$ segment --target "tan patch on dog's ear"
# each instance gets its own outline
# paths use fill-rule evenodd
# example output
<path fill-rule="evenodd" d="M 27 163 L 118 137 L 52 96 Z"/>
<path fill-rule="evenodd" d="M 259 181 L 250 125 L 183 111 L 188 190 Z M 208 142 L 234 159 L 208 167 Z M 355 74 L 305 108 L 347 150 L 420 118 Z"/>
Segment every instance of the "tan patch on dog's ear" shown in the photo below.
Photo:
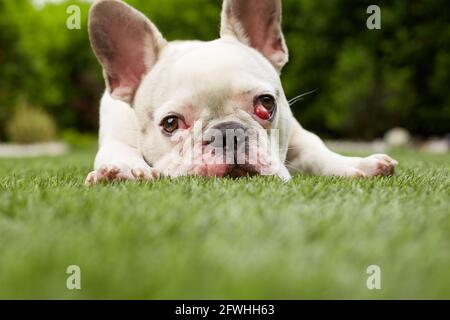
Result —
<path fill-rule="evenodd" d="M 147 17 L 122 1 L 116 0 L 100 0 L 95 2 L 90 11 L 89 18 L 89 36 L 93 50 L 104 69 L 104 75 L 107 87 L 112 97 L 131 104 L 137 89 L 142 79 L 151 69 L 157 61 L 160 52 L 167 43 L 159 31 Z"/>
<path fill-rule="evenodd" d="M 222 12 L 221 31 L 221 37 L 232 36 L 247 45 L 256 49 L 271 62 L 279 73 L 283 67 L 288 61 L 288 51 L 282 31 L 281 24 L 281 0 L 224 0 Z"/>

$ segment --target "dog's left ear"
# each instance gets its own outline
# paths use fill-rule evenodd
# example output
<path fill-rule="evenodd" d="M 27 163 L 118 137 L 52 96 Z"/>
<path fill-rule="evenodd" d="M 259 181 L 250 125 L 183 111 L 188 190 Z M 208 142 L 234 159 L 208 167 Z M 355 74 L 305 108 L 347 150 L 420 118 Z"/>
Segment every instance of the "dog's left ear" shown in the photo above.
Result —
<path fill-rule="evenodd" d="M 281 0 L 224 0 L 222 12 L 221 33 L 221 37 L 232 36 L 249 46 L 255 48 L 269 60 L 279 73 L 283 67 L 288 61 L 288 53 L 281 27 Z"/>

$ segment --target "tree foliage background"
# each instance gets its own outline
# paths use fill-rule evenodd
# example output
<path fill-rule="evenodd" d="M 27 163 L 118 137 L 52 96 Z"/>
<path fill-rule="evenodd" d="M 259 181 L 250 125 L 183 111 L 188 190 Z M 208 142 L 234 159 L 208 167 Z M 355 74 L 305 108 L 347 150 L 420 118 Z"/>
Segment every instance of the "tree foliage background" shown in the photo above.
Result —
<path fill-rule="evenodd" d="M 373 138 L 381 135 L 388 129 L 395 126 L 404 126 L 418 136 L 441 135 L 450 132 L 450 11 L 446 0 L 411 1 L 407 0 L 377 1 L 331 0 L 283 0 L 283 26 L 290 52 L 291 61 L 283 71 L 282 79 L 288 98 L 313 89 L 319 90 L 293 106 L 294 113 L 306 128 L 330 137 Z M 70 1 L 42 6 L 33 5 L 32 0 L 0 0 L 0 139 L 5 139 L 5 123 L 22 100 L 45 109 L 55 117 L 59 128 L 72 128 L 82 131 L 95 131 L 98 124 L 98 102 L 104 88 L 100 67 L 91 51 L 87 34 L 87 17 L 90 4 L 82 1 Z M 149 16 L 156 24 L 168 40 L 183 39 L 213 40 L 218 36 L 221 0 L 128 0 L 128 2 Z M 371 3 L 381 6 L 382 30 L 366 29 L 367 8 Z M 82 24 L 81 30 L 66 29 L 67 7 L 72 4 L 80 5 Z"/>

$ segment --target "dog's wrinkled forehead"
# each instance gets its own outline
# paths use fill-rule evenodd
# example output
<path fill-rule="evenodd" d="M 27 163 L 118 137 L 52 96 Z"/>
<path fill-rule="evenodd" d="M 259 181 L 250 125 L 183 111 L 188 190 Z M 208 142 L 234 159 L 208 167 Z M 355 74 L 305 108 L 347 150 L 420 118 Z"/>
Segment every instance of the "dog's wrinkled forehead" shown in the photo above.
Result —
<path fill-rule="evenodd" d="M 272 66 L 254 50 L 241 44 L 236 41 L 220 39 L 212 42 L 200 43 L 195 47 L 181 55 L 172 65 L 172 71 L 176 74 L 175 81 L 187 81 L 196 84 L 209 80 L 208 85 L 212 85 L 226 81 L 235 81 L 241 76 L 252 76 L 256 78 L 271 81 L 276 85 L 277 74 Z"/>
<path fill-rule="evenodd" d="M 266 93 L 276 94 L 281 90 L 281 86 L 278 74 L 271 64 L 256 51 L 234 40 L 221 39 L 211 42 L 195 42 L 188 44 L 171 44 L 168 49 L 162 56 L 157 67 L 145 79 L 137 95 L 136 104 L 140 103 L 142 96 L 152 95 L 152 106 L 157 115 L 165 112 L 169 108 L 191 108 L 190 112 L 201 110 L 203 118 L 215 118 L 229 114 L 245 106 L 245 101 L 257 94 Z"/>

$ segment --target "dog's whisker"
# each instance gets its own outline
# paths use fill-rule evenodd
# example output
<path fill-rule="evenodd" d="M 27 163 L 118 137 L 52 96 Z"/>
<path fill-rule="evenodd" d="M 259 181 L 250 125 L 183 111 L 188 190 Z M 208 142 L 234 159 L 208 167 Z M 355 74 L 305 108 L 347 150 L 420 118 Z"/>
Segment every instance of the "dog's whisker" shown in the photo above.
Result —
<path fill-rule="evenodd" d="M 296 96 L 288 101 L 289 105 L 292 106 L 296 103 L 301 100 L 307 95 L 311 94 L 317 91 L 318 91 L 317 87 L 316 89 L 303 93 L 297 96 Z"/>
<path fill-rule="evenodd" d="M 289 100 L 290 103 L 309 94 L 311 94 L 319 90 L 318 89 L 317 87 L 316 89 L 300 94 L 296 96 Z"/>

